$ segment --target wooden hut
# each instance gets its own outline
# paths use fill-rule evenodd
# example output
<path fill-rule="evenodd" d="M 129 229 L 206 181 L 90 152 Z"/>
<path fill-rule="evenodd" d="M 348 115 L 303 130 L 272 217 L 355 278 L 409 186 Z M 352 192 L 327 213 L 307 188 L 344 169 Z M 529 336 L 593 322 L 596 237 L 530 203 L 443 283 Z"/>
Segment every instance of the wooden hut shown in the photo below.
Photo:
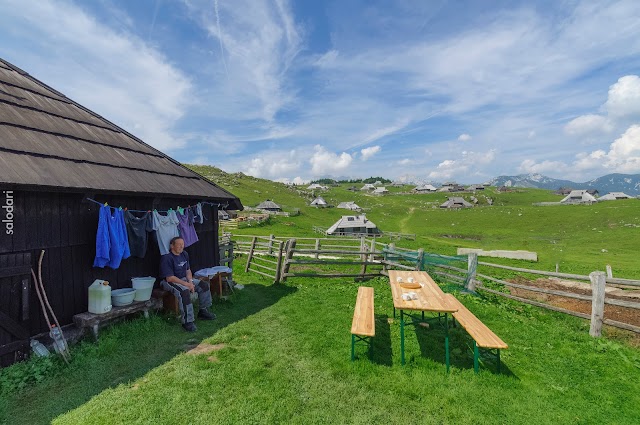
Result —
<path fill-rule="evenodd" d="M 327 235 L 355 235 L 353 234 L 362 235 L 376 235 L 381 233 L 375 224 L 366 218 L 364 214 L 360 215 L 352 216 L 343 216 L 326 231 Z"/>
<path fill-rule="evenodd" d="M 30 352 L 29 337 L 49 331 L 31 283 L 30 269 L 36 269 L 41 250 L 45 251 L 42 267 L 42 278 L 48 297 L 61 325 L 71 324 L 74 315 L 88 310 L 88 286 L 97 278 L 109 281 L 113 289 L 131 286 L 131 276 L 158 276 L 160 255 L 158 246 L 150 236 L 145 258 L 129 257 L 116 269 L 93 267 L 100 206 L 86 198 L 113 206 L 145 211 L 190 206 L 204 200 L 205 223 L 195 225 L 200 240 L 186 249 L 190 256 L 192 270 L 219 264 L 218 232 L 218 204 L 234 211 L 243 208 L 238 198 L 112 123 L 0 58 L 0 186 L 2 190 L 2 231 L 0 237 L 0 367 L 24 358 Z"/>
<path fill-rule="evenodd" d="M 440 208 L 456 209 L 457 208 L 469 208 L 473 207 L 473 205 L 465 200 L 461 197 L 449 197 L 447 201 L 440 205 Z"/>
<path fill-rule="evenodd" d="M 278 212 L 282 210 L 280 206 L 274 202 L 268 199 L 255 206 L 258 210 L 259 209 L 271 212 Z"/>

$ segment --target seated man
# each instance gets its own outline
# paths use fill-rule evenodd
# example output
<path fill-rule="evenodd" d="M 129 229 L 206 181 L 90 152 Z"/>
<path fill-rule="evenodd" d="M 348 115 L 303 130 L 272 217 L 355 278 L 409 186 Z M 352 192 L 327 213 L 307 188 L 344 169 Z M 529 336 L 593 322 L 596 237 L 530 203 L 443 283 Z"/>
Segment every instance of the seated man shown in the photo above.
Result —
<path fill-rule="evenodd" d="M 212 299 L 209 284 L 193 278 L 190 266 L 188 253 L 184 251 L 184 240 L 179 237 L 173 237 L 170 242 L 170 252 L 161 257 L 160 266 L 161 287 L 170 292 L 176 297 L 179 307 L 182 320 L 182 325 L 185 330 L 189 332 L 193 332 L 197 329 L 194 323 L 194 312 L 190 292 L 198 291 L 200 309 L 197 317 L 206 320 L 212 320 L 217 317 L 207 310 L 212 304 Z"/>

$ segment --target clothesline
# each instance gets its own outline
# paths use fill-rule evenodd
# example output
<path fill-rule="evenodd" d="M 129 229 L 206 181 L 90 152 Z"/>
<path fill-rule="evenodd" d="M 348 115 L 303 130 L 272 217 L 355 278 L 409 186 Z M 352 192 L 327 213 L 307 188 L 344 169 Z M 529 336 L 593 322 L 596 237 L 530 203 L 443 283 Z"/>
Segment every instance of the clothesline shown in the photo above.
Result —
<path fill-rule="evenodd" d="M 222 204 L 218 203 L 214 203 L 206 201 L 199 202 L 204 205 L 217 206 L 218 208 L 222 207 L 224 209 L 228 208 L 228 203 Z M 119 208 L 122 209 L 122 207 L 116 207 L 108 205 L 108 203 L 102 203 L 88 197 L 85 199 L 101 206 L 107 206 L 114 210 Z M 128 211 L 133 212 L 146 213 L 152 210 L 143 210 L 127 209 Z M 167 210 L 159 210 L 161 211 L 156 210 L 156 211 L 166 213 L 169 211 Z"/>

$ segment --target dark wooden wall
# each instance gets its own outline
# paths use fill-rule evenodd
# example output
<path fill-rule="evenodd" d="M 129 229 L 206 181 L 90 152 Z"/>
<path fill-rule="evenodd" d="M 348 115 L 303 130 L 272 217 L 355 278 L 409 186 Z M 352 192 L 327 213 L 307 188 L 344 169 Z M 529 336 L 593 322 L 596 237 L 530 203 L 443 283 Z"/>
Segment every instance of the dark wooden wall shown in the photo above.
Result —
<path fill-rule="evenodd" d="M 0 224 L 0 253 L 31 253 L 32 265 L 37 274 L 37 264 L 41 249 L 45 251 L 42 267 L 42 277 L 48 297 L 61 324 L 71 324 L 73 315 L 87 310 L 88 300 L 88 286 L 96 279 L 104 279 L 109 281 L 113 289 L 131 286 L 131 277 L 142 276 L 157 276 L 160 256 L 158 247 L 150 236 L 146 257 L 142 259 L 132 257 L 123 261 L 117 270 L 93 268 L 99 205 L 84 201 L 84 194 L 63 192 L 44 192 L 13 190 L 14 209 L 13 214 L 13 235 L 6 235 L 5 223 Z M 218 230 L 217 213 L 214 207 L 204 206 L 205 224 L 195 224 L 200 241 L 185 250 L 190 254 L 192 271 L 218 264 Z M 156 198 L 148 196 L 128 196 L 94 193 L 93 197 L 98 201 L 131 209 L 146 210 L 156 208 L 160 210 L 193 204 L 199 200 Z M 32 291 L 28 324 L 30 335 L 49 331 L 34 291 Z M 0 206 L 6 205 L 6 194 L 1 192 L 12 188 L 0 187 Z M 4 220 L 6 215 L 5 209 L 0 209 L 0 220 Z"/>

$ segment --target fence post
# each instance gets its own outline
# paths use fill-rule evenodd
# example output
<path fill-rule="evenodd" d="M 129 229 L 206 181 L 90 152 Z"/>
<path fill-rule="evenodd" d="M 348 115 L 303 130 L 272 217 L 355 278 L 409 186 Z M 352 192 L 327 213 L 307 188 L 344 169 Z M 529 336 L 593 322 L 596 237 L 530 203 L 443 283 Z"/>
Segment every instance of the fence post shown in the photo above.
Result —
<path fill-rule="evenodd" d="M 419 271 L 422 270 L 422 266 L 424 255 L 424 249 L 422 248 L 421 247 L 418 251 L 416 262 L 415 270 Z"/>
<path fill-rule="evenodd" d="M 271 255 L 273 254 L 273 243 L 275 239 L 274 235 L 272 233 L 269 237 L 268 254 Z"/>
<path fill-rule="evenodd" d="M 609 278 L 613 278 L 612 269 L 611 265 L 607 264 L 606 267 L 607 277 Z"/>
<path fill-rule="evenodd" d="M 253 236 L 252 241 L 249 253 L 247 259 L 247 261 L 245 269 L 245 273 L 249 271 L 250 264 L 252 259 L 256 243 L 257 237 Z"/>
<path fill-rule="evenodd" d="M 273 283 L 279 283 L 281 279 L 282 267 L 283 246 L 284 245 L 283 241 L 279 241 L 278 254 L 277 264 L 276 269 L 275 282 Z"/>
<path fill-rule="evenodd" d="M 361 276 L 362 274 L 361 280 L 364 281 L 364 276 L 366 273 L 366 268 L 367 264 L 366 263 L 368 255 L 364 253 L 367 250 L 365 238 L 361 236 L 361 250 L 362 254 L 360 256 L 361 260 L 363 263 L 361 269 Z"/>
<path fill-rule="evenodd" d="M 470 292 L 475 293 L 476 291 L 476 281 L 475 281 L 477 269 L 478 261 L 478 257 L 477 253 L 468 253 L 468 267 L 467 276 L 465 280 L 465 289 Z"/>
<path fill-rule="evenodd" d="M 559 271 L 559 263 L 556 263 L 555 268 L 555 272 L 558 273 Z"/>
<path fill-rule="evenodd" d="M 592 286 L 592 309 L 590 329 L 590 335 L 593 337 L 600 337 L 604 316 L 605 286 L 606 288 L 606 273 L 599 271 L 595 271 L 589 274 Z"/>
<path fill-rule="evenodd" d="M 372 238 L 370 246 L 370 250 L 369 261 L 373 262 L 375 254 L 376 247 L 375 246 L 375 238 Z"/>
<path fill-rule="evenodd" d="M 296 245 L 296 240 L 297 239 L 293 238 L 288 241 L 288 244 L 284 263 L 284 267 L 283 272 L 281 276 L 281 280 L 282 282 L 286 281 L 287 275 L 289 271 L 290 267 L 290 263 L 289 260 L 291 260 L 293 256 L 293 251 Z"/>
<path fill-rule="evenodd" d="M 320 240 L 318 237 L 316 240 L 315 246 L 315 250 L 318 251 L 320 250 Z M 318 259 L 319 257 L 319 252 L 316 252 L 315 255 L 315 259 Z"/>

